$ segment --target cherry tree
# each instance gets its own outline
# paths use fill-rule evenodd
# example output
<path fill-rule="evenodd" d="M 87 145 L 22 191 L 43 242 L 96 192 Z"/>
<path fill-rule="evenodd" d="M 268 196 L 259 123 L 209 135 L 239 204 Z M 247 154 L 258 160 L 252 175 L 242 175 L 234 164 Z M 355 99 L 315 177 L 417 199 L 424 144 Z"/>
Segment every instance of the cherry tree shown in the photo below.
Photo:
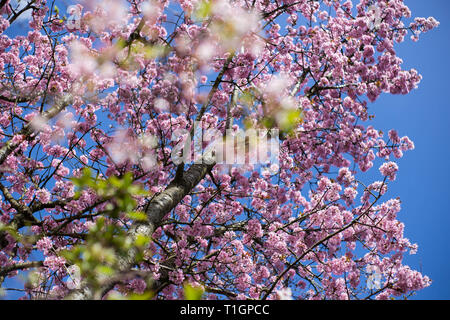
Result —
<path fill-rule="evenodd" d="M 126 298 L 181 299 L 192 295 L 206 299 L 382 299 L 406 297 L 430 285 L 430 279 L 401 262 L 405 254 L 415 254 L 417 246 L 404 237 L 404 224 L 397 219 L 402 202 L 384 196 L 400 167 L 394 161 L 415 146 L 411 140 L 394 129 L 385 134 L 370 124 L 377 111 L 370 106 L 381 94 L 406 94 L 418 87 L 421 77 L 415 69 L 404 70 L 394 46 L 404 41 L 417 41 L 420 34 L 439 26 L 435 18 L 413 18 L 403 0 L 281 0 L 122 0 L 90 1 L 2 0 L 0 4 L 0 192 L 0 283 L 7 292 L 11 278 L 24 278 L 22 290 L 24 299 L 109 299 Z M 267 141 L 276 145 L 274 157 L 267 157 Z M 378 181 L 365 181 L 362 174 L 370 169 Z M 211 130 L 216 138 L 205 138 Z"/>

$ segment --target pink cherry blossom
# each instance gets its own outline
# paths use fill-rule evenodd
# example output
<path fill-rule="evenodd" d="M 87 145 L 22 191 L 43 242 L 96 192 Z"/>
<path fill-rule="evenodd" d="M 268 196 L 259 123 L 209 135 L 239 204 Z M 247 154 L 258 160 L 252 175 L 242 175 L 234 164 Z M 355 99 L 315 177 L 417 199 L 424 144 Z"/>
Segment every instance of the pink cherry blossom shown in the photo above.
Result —
<path fill-rule="evenodd" d="M 398 172 L 398 168 L 399 169 L 397 164 L 393 162 L 387 162 L 383 164 L 379 169 L 382 175 L 387 177 L 392 181 L 396 179 L 396 173 Z"/>
<path fill-rule="evenodd" d="M 406 265 L 404 255 L 416 253 L 419 247 L 406 237 L 409 227 L 397 219 L 402 207 L 399 199 L 390 199 L 387 190 L 397 177 L 399 166 L 394 162 L 415 148 L 414 141 L 395 128 L 384 134 L 373 124 L 371 103 L 385 95 L 410 94 L 423 80 L 417 69 L 408 69 L 396 52 L 400 42 L 420 39 L 420 35 L 439 26 L 434 18 L 415 17 L 403 1 L 289 1 L 257 0 L 253 2 L 222 0 L 83 1 L 66 13 L 80 18 L 78 26 L 66 23 L 54 7 L 65 8 L 64 1 L 36 0 L 24 25 L 20 27 L 9 1 L 0 8 L 0 105 L 0 223 L 19 233 L 18 238 L 0 230 L 0 282 L 32 269 L 42 281 L 36 290 L 26 289 L 25 299 L 99 298 L 153 292 L 156 299 L 183 299 L 186 282 L 204 288 L 204 299 L 386 299 L 411 294 L 432 284 L 430 278 Z M 115 189 L 95 193 L 95 188 L 109 178 L 116 186 L 131 173 L 133 185 L 149 192 L 131 196 L 137 205 L 115 215 L 110 212 L 125 194 L 110 195 Z M 126 233 L 127 252 L 108 256 L 114 245 L 95 233 L 98 220 Z M 78 245 L 94 251 L 80 255 L 81 283 L 70 282 L 68 266 L 74 266 L 65 253 Z M 83 188 L 74 183 L 88 167 L 98 184 Z M 97 259 L 114 264 L 113 270 L 88 264 Z M 130 212 L 143 212 L 146 219 L 136 222 Z M 380 179 L 372 180 L 363 172 L 376 173 L 379 164 Z M 143 239 L 151 239 L 142 249 L 137 243 Z M 87 290 L 76 296 L 78 285 Z M 238 159 L 231 164 L 222 159 Z"/>

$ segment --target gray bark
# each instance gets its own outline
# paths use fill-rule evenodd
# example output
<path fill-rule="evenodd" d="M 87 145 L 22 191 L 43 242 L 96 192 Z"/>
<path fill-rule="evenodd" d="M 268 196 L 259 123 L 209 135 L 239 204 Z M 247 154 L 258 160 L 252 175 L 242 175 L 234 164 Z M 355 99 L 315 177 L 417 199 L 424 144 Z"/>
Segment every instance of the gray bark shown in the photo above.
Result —
<path fill-rule="evenodd" d="M 202 164 L 193 164 L 182 176 L 179 181 L 175 180 L 170 184 L 167 187 L 164 191 L 153 198 L 149 203 L 145 211 L 148 221 L 136 223 L 132 230 L 135 234 L 139 233 L 147 236 L 151 236 L 155 230 L 161 223 L 166 215 L 187 195 L 188 195 L 195 186 L 198 185 L 208 172 L 212 169 L 214 165 Z"/>

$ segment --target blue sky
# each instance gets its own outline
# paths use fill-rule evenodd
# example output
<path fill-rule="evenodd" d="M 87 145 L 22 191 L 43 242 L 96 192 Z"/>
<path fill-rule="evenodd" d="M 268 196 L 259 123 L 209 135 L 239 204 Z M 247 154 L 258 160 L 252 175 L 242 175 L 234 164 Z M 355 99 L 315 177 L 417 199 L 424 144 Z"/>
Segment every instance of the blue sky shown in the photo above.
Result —
<path fill-rule="evenodd" d="M 446 168 L 450 158 L 450 101 L 449 97 L 450 87 L 446 79 L 450 71 L 450 1 L 444 0 L 425 1 L 421 0 L 405 0 L 413 15 L 423 17 L 434 16 L 441 24 L 438 28 L 422 36 L 419 42 L 415 43 L 409 40 L 397 47 L 397 53 L 404 61 L 404 69 L 416 68 L 423 77 L 418 89 L 405 96 L 384 95 L 369 107 L 369 112 L 377 117 L 373 120 L 374 127 L 385 132 L 393 128 L 397 129 L 400 136 L 408 135 L 415 143 L 415 150 L 406 152 L 404 157 L 397 161 L 400 170 L 396 181 L 390 184 L 389 196 L 394 198 L 398 196 L 402 199 L 402 210 L 399 215 L 399 220 L 405 223 L 405 235 L 420 247 L 416 255 L 406 257 L 405 262 L 415 269 L 420 270 L 434 281 L 430 287 L 419 292 L 414 299 L 450 299 L 450 171 Z M 375 167 L 371 171 L 377 181 L 381 178 Z"/>

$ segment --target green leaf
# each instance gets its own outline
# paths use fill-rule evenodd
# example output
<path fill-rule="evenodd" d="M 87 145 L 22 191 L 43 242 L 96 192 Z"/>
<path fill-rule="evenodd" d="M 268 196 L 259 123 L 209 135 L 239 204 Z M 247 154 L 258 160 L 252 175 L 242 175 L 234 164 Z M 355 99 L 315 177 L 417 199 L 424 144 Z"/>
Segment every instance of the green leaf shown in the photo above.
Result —
<path fill-rule="evenodd" d="M 195 16 L 198 20 L 202 20 L 208 17 L 211 13 L 212 9 L 212 5 L 210 1 L 208 1 L 204 0 L 206 1 L 201 1 L 198 5 L 195 11 Z"/>
<path fill-rule="evenodd" d="M 59 253 L 59 255 L 63 257 L 66 260 L 73 263 L 76 262 L 79 257 L 80 253 L 82 249 L 78 246 L 74 247 L 70 250 L 61 250 Z"/>
<path fill-rule="evenodd" d="M 145 292 L 142 294 L 131 294 L 126 297 L 129 300 L 149 300 L 153 298 L 154 296 L 154 294 L 152 292 L 148 291 L 149 292 Z"/>
<path fill-rule="evenodd" d="M 138 221 L 147 221 L 148 219 L 147 215 L 145 213 L 137 211 L 132 211 L 128 213 L 127 212 L 127 217 L 133 220 Z"/>
<path fill-rule="evenodd" d="M 184 295 L 186 300 L 201 300 L 203 295 L 204 291 L 201 287 L 194 287 L 187 283 L 184 286 Z"/>
<path fill-rule="evenodd" d="M 150 238 L 144 235 L 140 234 L 138 234 L 135 241 L 135 245 L 139 247 L 143 247 L 149 244 L 150 242 Z"/>
<path fill-rule="evenodd" d="M 117 48 L 122 49 L 126 47 L 127 43 L 127 41 L 125 39 L 121 38 L 117 40 L 116 44 Z"/>
<path fill-rule="evenodd" d="M 239 101 L 245 105 L 249 107 L 253 106 L 255 98 L 251 91 L 248 89 L 247 89 L 239 95 Z"/>
<path fill-rule="evenodd" d="M 123 180 L 121 180 L 117 177 L 115 176 L 111 176 L 108 180 L 108 181 L 112 186 L 118 188 L 116 189 L 120 189 L 123 185 Z"/>
<path fill-rule="evenodd" d="M 289 110 L 284 110 L 280 111 L 277 115 L 277 119 L 280 129 L 285 132 L 289 132 L 293 130 L 297 125 L 303 121 L 303 115 L 301 110 L 297 109 L 287 109 Z"/>
<path fill-rule="evenodd" d="M 90 168 L 83 168 L 82 173 L 83 174 L 79 177 L 71 178 L 71 179 L 75 186 L 82 188 L 84 188 L 91 185 L 93 180 Z"/>
<path fill-rule="evenodd" d="M 149 192 L 143 189 L 142 188 L 141 186 L 137 185 L 132 185 L 128 188 L 128 192 L 132 195 L 141 196 L 145 196 L 150 195 Z"/>
<path fill-rule="evenodd" d="M 1 224 L 0 225 L 0 231 L 6 232 L 7 233 L 11 236 L 17 241 L 20 241 L 22 237 L 16 229 L 9 225 Z"/>
<path fill-rule="evenodd" d="M 157 58 L 165 56 L 167 53 L 168 48 L 166 46 L 158 45 L 151 45 L 153 46 L 146 45 L 142 50 L 144 54 L 145 58 L 150 59 L 157 59 Z"/>
<path fill-rule="evenodd" d="M 111 267 L 103 265 L 98 265 L 95 270 L 96 270 L 97 273 L 102 275 L 105 276 L 112 276 L 114 273 L 114 269 L 111 268 Z"/>
<path fill-rule="evenodd" d="M 275 128 L 275 120 L 271 117 L 266 117 L 262 119 L 262 124 L 263 124 L 265 128 L 272 129 L 274 126 Z"/>

